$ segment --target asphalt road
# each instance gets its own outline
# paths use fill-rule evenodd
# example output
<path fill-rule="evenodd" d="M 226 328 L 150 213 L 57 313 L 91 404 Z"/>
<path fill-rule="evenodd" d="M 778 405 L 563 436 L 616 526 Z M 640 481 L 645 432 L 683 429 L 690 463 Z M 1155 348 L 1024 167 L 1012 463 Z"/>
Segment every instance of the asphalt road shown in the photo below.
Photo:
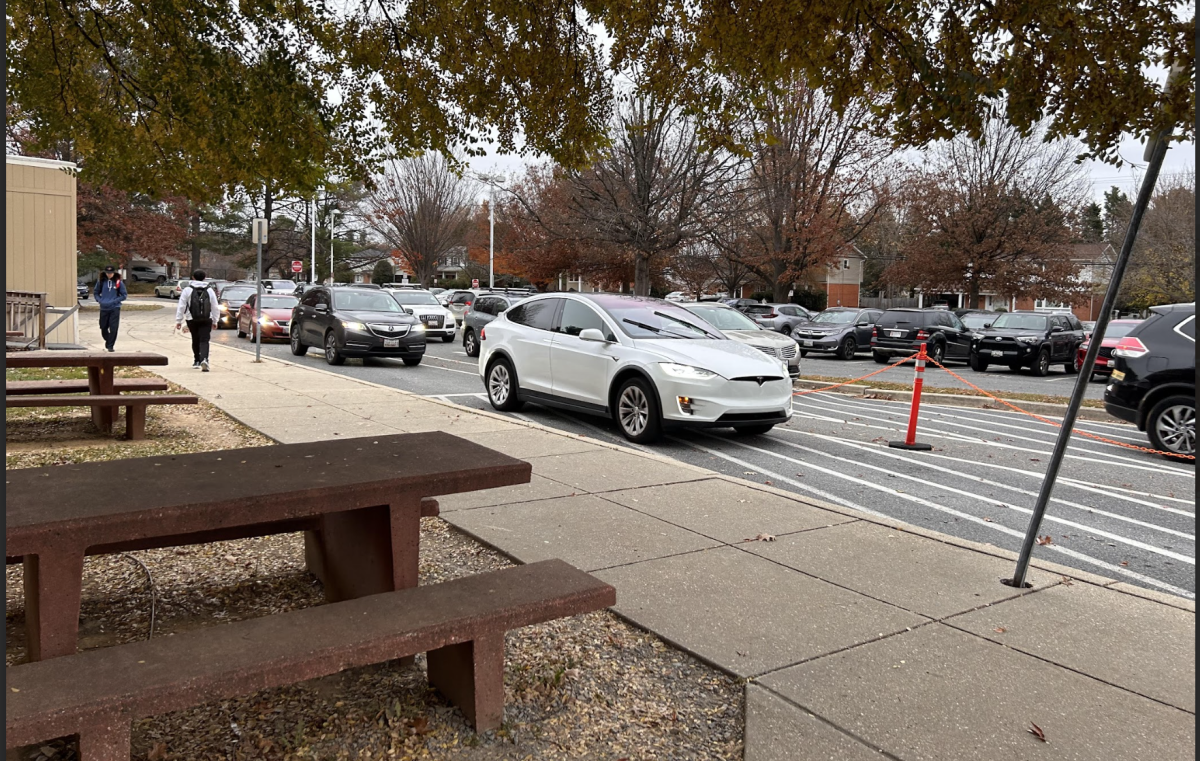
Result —
<path fill-rule="evenodd" d="M 906 404 L 814 392 L 796 397 L 794 420 L 764 436 L 741 437 L 728 430 L 681 432 L 652 447 L 654 451 L 697 465 L 964 538 L 1018 550 L 1055 439 L 1056 429 L 1018 413 L 923 404 L 918 440 L 933 444 L 933 452 L 911 453 L 886 447 L 887 440 L 902 439 L 909 411 Z M 1068 452 L 1042 532 L 1051 543 L 1036 547 L 1036 557 L 1195 599 L 1195 468 L 1154 455 L 1077 436 Z M 343 367 L 329 367 L 315 348 L 304 358 L 293 358 L 286 343 L 264 344 L 263 355 L 301 362 L 346 375 L 480 409 L 489 409 L 475 361 L 465 356 L 460 344 L 430 343 L 424 363 L 413 369 L 393 360 L 349 361 Z M 633 448 L 610 421 L 527 405 L 516 417 Z M 1001 371 L 978 374 L 964 368 L 958 373 L 988 389 L 1068 394 L 1073 377 L 1060 373 L 1043 379 Z M 802 364 L 803 375 L 861 375 L 880 367 L 868 358 L 846 362 L 809 356 Z M 1085 422 L 1079 428 L 1115 441 L 1147 447 L 1145 435 L 1125 424 Z M 253 351 L 253 344 L 226 330 L 214 332 L 215 341 Z M 940 385 L 937 371 L 928 372 L 927 384 Z M 912 370 L 892 370 L 900 381 Z M 1104 385 L 1093 382 L 1090 389 L 1098 396 Z"/>

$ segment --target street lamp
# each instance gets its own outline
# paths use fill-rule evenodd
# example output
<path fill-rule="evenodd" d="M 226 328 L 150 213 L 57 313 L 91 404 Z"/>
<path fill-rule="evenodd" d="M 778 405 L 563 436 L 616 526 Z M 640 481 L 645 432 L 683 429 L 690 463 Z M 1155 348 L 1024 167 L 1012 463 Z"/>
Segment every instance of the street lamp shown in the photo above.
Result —
<path fill-rule="evenodd" d="M 494 288 L 494 221 L 495 191 L 498 185 L 503 185 L 506 181 L 505 175 L 493 175 L 477 173 L 478 178 L 490 186 L 489 209 L 489 288 Z"/>

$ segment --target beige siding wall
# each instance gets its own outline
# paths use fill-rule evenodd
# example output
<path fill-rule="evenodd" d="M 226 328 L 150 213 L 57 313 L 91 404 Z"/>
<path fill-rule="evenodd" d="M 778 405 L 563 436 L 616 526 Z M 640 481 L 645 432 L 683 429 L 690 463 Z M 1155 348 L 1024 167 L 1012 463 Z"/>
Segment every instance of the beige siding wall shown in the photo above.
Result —
<path fill-rule="evenodd" d="M 6 289 L 45 292 L 49 306 L 68 307 L 77 305 L 76 180 L 60 166 L 18 163 L 10 160 L 6 162 Z M 75 343 L 77 314 L 62 323 L 47 339 L 52 343 Z M 48 315 L 47 324 L 52 324 L 58 315 Z"/>

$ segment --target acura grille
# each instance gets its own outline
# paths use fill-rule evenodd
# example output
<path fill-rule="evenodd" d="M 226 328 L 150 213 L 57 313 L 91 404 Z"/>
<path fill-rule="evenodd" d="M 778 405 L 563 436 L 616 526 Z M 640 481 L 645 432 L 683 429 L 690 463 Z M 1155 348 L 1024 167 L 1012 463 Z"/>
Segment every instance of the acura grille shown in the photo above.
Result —
<path fill-rule="evenodd" d="M 388 338 L 404 337 L 409 332 L 410 326 L 407 325 L 368 323 L 368 328 L 375 334 L 381 337 Z"/>

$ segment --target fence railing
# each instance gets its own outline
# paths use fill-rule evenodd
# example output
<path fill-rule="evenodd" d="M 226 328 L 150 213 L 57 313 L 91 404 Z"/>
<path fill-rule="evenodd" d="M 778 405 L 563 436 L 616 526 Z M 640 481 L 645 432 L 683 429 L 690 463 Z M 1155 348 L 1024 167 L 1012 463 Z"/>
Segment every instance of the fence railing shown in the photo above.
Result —
<path fill-rule="evenodd" d="M 17 348 L 29 348 L 35 341 L 40 349 L 45 349 L 47 336 L 46 323 L 47 308 L 46 293 L 17 291 L 6 291 L 6 340 L 11 338 L 13 343 L 24 344 Z M 7 335 L 18 331 L 19 335 L 11 336 Z"/>

